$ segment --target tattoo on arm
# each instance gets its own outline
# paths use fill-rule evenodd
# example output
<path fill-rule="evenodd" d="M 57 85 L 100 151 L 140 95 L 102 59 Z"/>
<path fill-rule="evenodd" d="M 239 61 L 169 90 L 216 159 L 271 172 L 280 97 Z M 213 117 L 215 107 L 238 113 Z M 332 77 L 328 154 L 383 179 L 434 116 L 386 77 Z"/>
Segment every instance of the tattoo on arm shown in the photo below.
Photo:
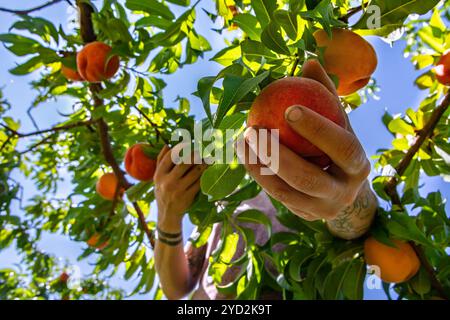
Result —
<path fill-rule="evenodd" d="M 197 248 L 190 244 L 186 252 L 186 254 L 188 261 L 189 268 L 193 282 L 197 282 L 202 272 L 206 253 L 207 245 Z"/>
<path fill-rule="evenodd" d="M 346 238 L 355 238 L 360 236 L 366 232 L 372 221 L 372 216 L 374 215 L 376 204 L 376 198 L 367 183 L 366 184 L 352 205 L 343 210 L 336 219 L 328 222 L 329 227 L 334 234 L 341 235 Z"/>

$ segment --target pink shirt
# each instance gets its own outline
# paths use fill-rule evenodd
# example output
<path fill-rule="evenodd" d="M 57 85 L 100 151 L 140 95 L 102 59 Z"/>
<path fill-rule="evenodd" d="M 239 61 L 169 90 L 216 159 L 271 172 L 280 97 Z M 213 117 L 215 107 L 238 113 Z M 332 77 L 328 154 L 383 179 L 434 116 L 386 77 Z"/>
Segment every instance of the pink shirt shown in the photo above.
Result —
<path fill-rule="evenodd" d="M 214 225 L 213 230 L 210 236 L 206 253 L 206 257 L 203 268 L 202 273 L 200 277 L 198 289 L 192 294 L 192 299 L 197 300 L 206 300 L 229 299 L 233 297 L 228 297 L 218 292 L 213 282 L 212 278 L 208 275 L 209 257 L 217 246 L 220 239 L 221 227 L 222 227 L 220 223 Z M 276 210 L 268 197 L 263 190 L 259 195 L 252 199 L 242 202 L 240 206 L 235 211 L 234 215 L 250 209 L 256 209 L 266 214 L 272 222 L 272 232 L 275 233 L 285 231 L 289 231 L 289 229 L 280 224 L 276 216 Z M 256 244 L 262 245 L 268 240 L 268 236 L 265 226 L 262 224 L 245 224 L 246 227 L 252 229 L 254 232 Z M 236 276 L 240 270 L 237 268 L 230 268 L 225 273 L 223 277 L 223 283 L 225 284 L 235 279 Z M 234 257 L 236 258 L 241 256 L 244 252 L 244 242 L 240 237 Z"/>

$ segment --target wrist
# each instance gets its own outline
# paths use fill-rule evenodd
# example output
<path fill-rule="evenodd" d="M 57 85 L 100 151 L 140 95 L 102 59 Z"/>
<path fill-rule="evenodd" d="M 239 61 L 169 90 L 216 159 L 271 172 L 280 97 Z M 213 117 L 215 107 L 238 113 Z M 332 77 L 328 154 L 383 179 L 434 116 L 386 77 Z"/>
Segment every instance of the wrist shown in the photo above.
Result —
<path fill-rule="evenodd" d="M 178 233 L 182 231 L 182 216 L 175 215 L 171 214 L 158 214 L 158 218 L 157 223 L 158 228 L 165 232 L 170 233 Z"/>
<path fill-rule="evenodd" d="M 366 181 L 361 188 L 353 204 L 343 210 L 332 220 L 327 220 L 327 226 L 331 233 L 338 237 L 350 240 L 359 237 L 368 231 L 375 215 L 378 206 L 378 202 L 377 198 L 371 189 L 368 181 Z"/>

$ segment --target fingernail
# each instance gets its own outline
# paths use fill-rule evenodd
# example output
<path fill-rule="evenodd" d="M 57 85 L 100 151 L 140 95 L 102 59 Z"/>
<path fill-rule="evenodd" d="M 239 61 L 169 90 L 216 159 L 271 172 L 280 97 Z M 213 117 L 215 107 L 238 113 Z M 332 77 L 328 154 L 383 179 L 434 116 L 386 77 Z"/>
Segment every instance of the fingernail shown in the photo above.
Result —
<path fill-rule="evenodd" d="M 300 107 L 296 106 L 292 106 L 288 108 L 286 112 L 286 116 L 287 120 L 291 122 L 295 122 L 299 120 L 300 119 L 302 115 L 302 111 Z"/>

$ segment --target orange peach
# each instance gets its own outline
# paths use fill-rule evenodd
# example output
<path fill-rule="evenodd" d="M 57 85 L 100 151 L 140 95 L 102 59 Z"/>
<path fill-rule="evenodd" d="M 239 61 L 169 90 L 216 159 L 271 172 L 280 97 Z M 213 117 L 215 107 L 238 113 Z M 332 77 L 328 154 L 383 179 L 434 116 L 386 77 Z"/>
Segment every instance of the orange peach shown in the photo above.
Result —
<path fill-rule="evenodd" d="M 374 265 L 380 267 L 380 276 L 383 281 L 391 283 L 399 283 L 407 281 L 417 273 L 420 267 L 420 262 L 412 246 L 407 242 L 394 239 L 391 239 L 396 248 L 384 244 L 378 241 L 374 237 L 370 237 L 365 240 L 364 247 L 365 261 L 370 265 Z"/>
<path fill-rule="evenodd" d="M 339 81 L 337 91 L 340 96 L 345 96 L 353 93 L 367 85 L 371 77 L 377 66 L 377 58 L 376 53 L 372 45 L 359 35 L 349 30 L 336 28 L 332 30 L 332 35 L 331 39 L 324 30 L 320 29 L 314 33 L 314 37 L 319 48 L 324 48 L 324 67 L 328 74 L 336 76 Z"/>
<path fill-rule="evenodd" d="M 66 79 L 73 81 L 82 81 L 83 79 L 79 73 L 78 74 L 77 70 L 72 69 L 63 65 L 62 65 L 61 69 L 61 73 L 63 74 Z"/>
<path fill-rule="evenodd" d="M 95 233 L 87 240 L 87 244 L 92 247 L 97 248 L 95 249 L 101 250 L 103 249 L 109 244 L 108 241 L 106 241 L 102 243 L 100 241 L 101 236 L 99 233 Z"/>
<path fill-rule="evenodd" d="M 141 143 L 138 143 L 129 148 L 126 153 L 124 161 L 125 163 L 125 168 L 127 173 L 134 178 L 141 181 L 148 181 L 152 180 L 156 169 L 156 160 L 151 158 L 144 152 L 144 148 L 149 147 L 149 145 Z"/>
<path fill-rule="evenodd" d="M 314 79 L 295 77 L 287 77 L 275 81 L 264 88 L 254 101 L 250 109 L 247 122 L 248 126 L 254 126 L 269 129 L 279 129 L 279 139 L 282 144 L 288 147 L 295 152 L 321 167 L 325 167 L 330 164 L 330 159 L 319 149 L 307 140 L 295 132 L 285 120 L 285 112 L 290 106 L 297 105 L 301 105 L 310 109 L 327 118 L 342 127 L 346 126 L 343 110 L 342 110 L 336 97 L 323 85 Z"/>
<path fill-rule="evenodd" d="M 450 86 L 450 50 L 448 50 L 441 56 L 438 62 L 438 63 L 434 69 L 434 72 L 438 81 L 442 84 L 446 86 Z"/>
<path fill-rule="evenodd" d="M 104 43 L 96 41 L 88 44 L 77 54 L 77 63 L 78 71 L 85 80 L 89 82 L 100 82 L 109 79 L 115 75 L 118 70 L 120 61 L 118 56 L 109 56 L 112 49 L 110 46 Z"/>
<path fill-rule="evenodd" d="M 117 178 L 114 173 L 106 173 L 97 181 L 96 188 L 97 193 L 103 198 L 107 200 L 113 200 L 118 183 L 119 183 Z M 119 196 L 121 197 L 124 191 L 122 188 L 119 192 Z"/>

